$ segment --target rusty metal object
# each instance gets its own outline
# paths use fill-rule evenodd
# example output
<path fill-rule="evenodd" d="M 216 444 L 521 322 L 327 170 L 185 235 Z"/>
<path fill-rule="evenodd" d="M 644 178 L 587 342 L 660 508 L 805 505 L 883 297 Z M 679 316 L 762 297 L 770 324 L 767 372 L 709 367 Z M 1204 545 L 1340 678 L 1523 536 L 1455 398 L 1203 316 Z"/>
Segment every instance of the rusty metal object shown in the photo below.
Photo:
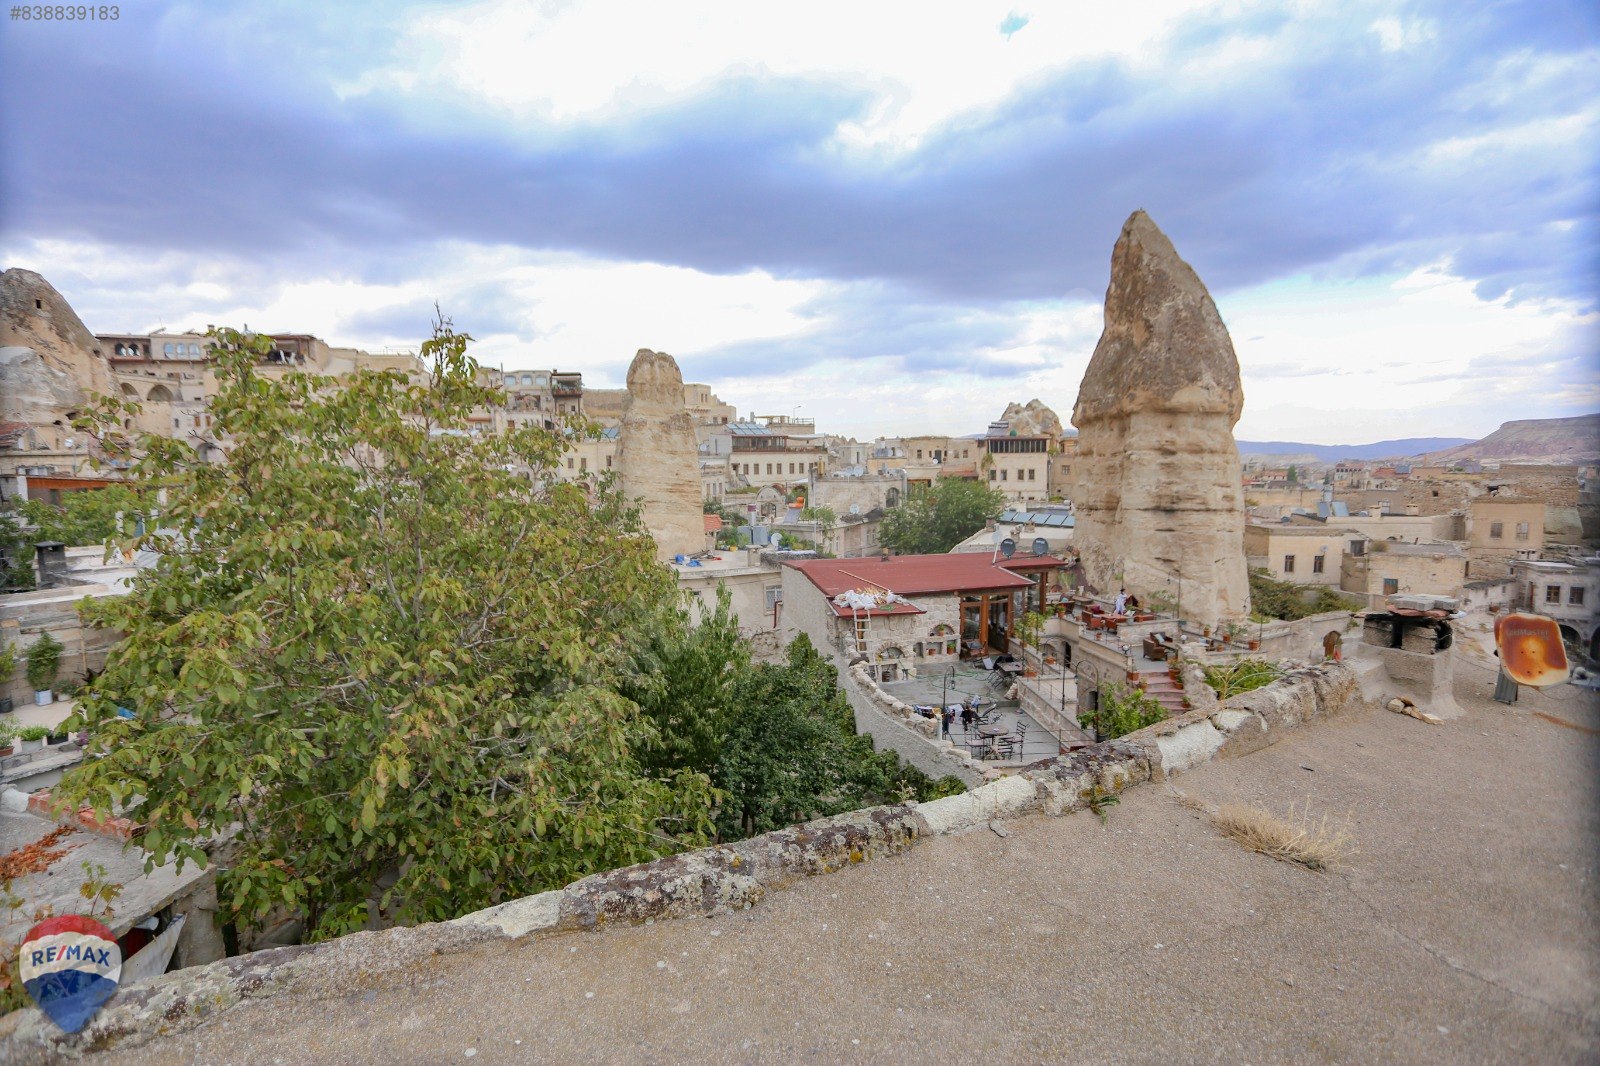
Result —
<path fill-rule="evenodd" d="M 1521 613 L 1497 617 L 1495 624 L 1496 645 L 1505 671 L 1517 684 L 1540 688 L 1569 681 L 1570 670 L 1558 625 L 1553 619 Z"/>

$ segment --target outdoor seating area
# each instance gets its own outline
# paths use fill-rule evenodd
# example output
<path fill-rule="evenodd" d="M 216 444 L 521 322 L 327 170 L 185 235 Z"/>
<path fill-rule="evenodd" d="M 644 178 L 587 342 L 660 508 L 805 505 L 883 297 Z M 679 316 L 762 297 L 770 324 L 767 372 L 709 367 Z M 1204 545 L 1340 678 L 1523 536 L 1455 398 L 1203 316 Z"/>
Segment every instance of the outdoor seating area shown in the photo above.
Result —
<path fill-rule="evenodd" d="M 1015 664 L 997 663 L 994 670 L 985 670 L 978 664 L 953 666 L 936 671 L 926 671 L 914 679 L 882 684 L 883 689 L 928 716 L 941 719 L 940 735 L 975 758 L 998 763 L 1024 764 L 1060 754 L 1060 740 L 1021 709 L 1018 701 L 1005 696 L 1015 682 L 1014 674 L 1002 667 Z"/>

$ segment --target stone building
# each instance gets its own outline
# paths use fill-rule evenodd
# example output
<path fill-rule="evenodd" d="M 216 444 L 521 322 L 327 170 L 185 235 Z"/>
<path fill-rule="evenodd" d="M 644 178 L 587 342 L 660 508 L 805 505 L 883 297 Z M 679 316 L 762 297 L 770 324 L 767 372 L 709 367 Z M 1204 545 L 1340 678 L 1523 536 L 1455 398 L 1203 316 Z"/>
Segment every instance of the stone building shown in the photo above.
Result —
<path fill-rule="evenodd" d="M 1410 544 L 1384 541 L 1367 541 L 1360 552 L 1348 552 L 1342 562 L 1340 585 L 1342 591 L 1363 600 L 1369 608 L 1381 607 L 1389 597 L 1397 595 L 1426 595 L 1459 598 L 1467 579 L 1468 558 L 1463 548 L 1455 543 Z"/>
<path fill-rule="evenodd" d="M 1006 561 L 975 553 L 848 559 L 821 559 L 788 563 L 783 571 L 784 639 L 804 631 L 818 648 L 849 659 L 865 658 L 876 681 L 900 680 L 908 666 L 917 669 L 1007 651 L 1014 622 L 1028 611 L 1041 609 L 1045 588 L 1065 563 L 1055 556 L 1018 556 Z"/>
<path fill-rule="evenodd" d="M 1468 506 L 1466 537 L 1470 576 L 1476 580 L 1510 576 L 1510 562 L 1517 559 L 1538 559 L 1545 545 L 1545 503 L 1523 497 L 1498 494 L 1475 497 Z"/>
<path fill-rule="evenodd" d="M 1346 549 L 1354 535 L 1344 528 L 1250 523 L 1243 534 L 1247 563 L 1251 569 L 1265 569 L 1275 579 L 1305 585 L 1340 586 L 1343 559 Z M 1358 545 L 1363 538 L 1355 536 Z"/>
<path fill-rule="evenodd" d="M 1582 650 L 1592 660 L 1600 662 L 1600 557 L 1592 556 L 1571 561 L 1541 560 L 1514 560 L 1509 565 L 1513 579 L 1512 604 L 1516 609 L 1550 617 L 1557 622 L 1567 643 Z"/>
<path fill-rule="evenodd" d="M 885 510 L 897 506 L 905 499 L 911 485 L 905 470 L 896 470 L 885 473 L 869 473 L 856 468 L 814 473 L 808 479 L 805 489 L 807 502 L 814 507 L 826 507 L 837 515 L 862 514 L 875 509 Z"/>
<path fill-rule="evenodd" d="M 1185 613 L 1208 622 L 1245 616 L 1249 611 L 1240 462 L 1232 431 L 1244 406 L 1238 362 L 1219 313 L 1199 277 L 1145 213 L 1139 210 L 1127 221 L 1113 251 L 1102 333 L 1080 387 L 1072 420 L 1079 430 L 1075 483 L 1076 543 L 1091 586 L 1106 591 L 1123 586 L 1147 599 L 1175 579 L 1182 582 Z"/>
<path fill-rule="evenodd" d="M 990 424 L 983 439 L 978 442 L 982 449 L 981 478 L 989 487 L 1001 491 L 1013 506 L 1048 502 L 1059 490 L 1051 485 L 1052 459 L 1057 450 L 1056 437 L 1042 433 L 1021 434 L 1007 422 L 1002 421 Z"/>
<path fill-rule="evenodd" d="M 623 414 L 619 406 L 613 419 L 605 419 L 586 409 L 585 393 L 581 373 L 539 369 L 495 371 L 490 374 L 490 384 L 504 389 L 506 396 L 503 412 L 505 429 L 540 428 L 552 431 L 571 418 L 582 416 L 592 417 L 604 424 L 615 425 Z M 625 399 L 625 390 L 615 390 Z"/>
<path fill-rule="evenodd" d="M 785 489 L 805 480 L 824 462 L 827 453 L 823 442 L 809 422 L 769 420 L 764 422 L 753 418 L 747 421 L 730 422 L 727 427 L 731 440 L 730 462 L 733 475 L 745 486 L 772 486 Z"/>

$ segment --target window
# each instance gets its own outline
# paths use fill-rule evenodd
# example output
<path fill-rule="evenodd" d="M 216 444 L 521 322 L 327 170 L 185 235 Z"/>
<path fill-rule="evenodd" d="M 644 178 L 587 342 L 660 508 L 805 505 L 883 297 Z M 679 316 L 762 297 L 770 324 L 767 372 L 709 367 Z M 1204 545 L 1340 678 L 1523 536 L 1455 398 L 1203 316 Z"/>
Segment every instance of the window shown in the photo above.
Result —
<path fill-rule="evenodd" d="M 579 470 L 587 472 L 587 457 L 582 457 L 579 461 Z"/>
<path fill-rule="evenodd" d="M 995 470 L 991 469 L 988 471 L 990 481 L 994 481 L 998 478 Z"/>
<path fill-rule="evenodd" d="M 1027 477 L 1030 482 L 1036 480 L 1036 471 L 1030 467 L 1027 472 Z"/>
<path fill-rule="evenodd" d="M 574 468 L 574 462 L 573 458 L 569 457 L 567 459 L 567 466 L 569 470 Z"/>
<path fill-rule="evenodd" d="M 1287 574 L 1294 573 L 1295 567 L 1295 555 L 1286 555 L 1284 558 L 1283 572 Z"/>
<path fill-rule="evenodd" d="M 916 451 L 916 458 L 920 461 L 923 457 L 923 452 L 921 448 Z"/>
<path fill-rule="evenodd" d="M 172 357 L 174 353 L 174 345 L 171 343 L 165 343 L 163 347 L 163 354 L 167 357 Z"/>
<path fill-rule="evenodd" d="M 1398 579 L 1394 578 L 1385 578 L 1383 581 L 1383 595 L 1392 595 L 1398 593 L 1399 589 Z"/>
<path fill-rule="evenodd" d="M 1491 523 L 1490 530 L 1490 539 L 1503 539 L 1503 522 L 1496 521 Z"/>
<path fill-rule="evenodd" d="M 201 353 L 200 347 L 196 344 L 190 344 L 188 347 L 188 354 L 192 356 L 199 356 Z"/>
<path fill-rule="evenodd" d="M 1364 547 L 1364 541 L 1360 540 L 1352 540 L 1350 543 L 1350 554 L 1354 556 L 1362 556 L 1365 554 Z"/>
<path fill-rule="evenodd" d="M 1561 586 L 1552 585 L 1546 587 L 1545 604 L 1557 605 L 1561 603 Z"/>
<path fill-rule="evenodd" d="M 1516 540 L 1525 541 L 1529 539 L 1530 531 L 1530 527 L 1528 522 L 1518 522 L 1516 528 Z"/>
<path fill-rule="evenodd" d="M 1312 573 L 1317 574 L 1324 573 L 1325 556 L 1318 555 L 1313 557 Z"/>
<path fill-rule="evenodd" d="M 606 465 L 608 469 L 613 468 L 613 456 L 607 454 L 606 459 Z"/>
<path fill-rule="evenodd" d="M 1585 601 L 1585 589 L 1580 586 L 1575 587 L 1570 587 L 1568 593 L 1568 604 L 1574 606 L 1582 606 Z"/>
<path fill-rule="evenodd" d="M 778 603 L 782 602 L 782 589 L 781 585 L 771 585 L 764 588 L 766 609 L 771 610 Z"/>

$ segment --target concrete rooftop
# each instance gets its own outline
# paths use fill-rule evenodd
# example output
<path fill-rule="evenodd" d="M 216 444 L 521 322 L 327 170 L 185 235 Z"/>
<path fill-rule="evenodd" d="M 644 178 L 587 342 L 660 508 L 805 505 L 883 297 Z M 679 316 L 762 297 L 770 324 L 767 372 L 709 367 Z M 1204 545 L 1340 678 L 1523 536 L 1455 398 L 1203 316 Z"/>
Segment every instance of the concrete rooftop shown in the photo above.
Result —
<path fill-rule="evenodd" d="M 320 1000 L 293 992 L 239 1006 L 186 1034 L 115 1055 L 119 1063 L 234 1062 L 816 1061 L 1593 1062 L 1600 1056 L 1600 920 L 1593 798 L 1600 765 L 1600 699 L 1570 688 L 1524 695 L 1509 709 L 1489 701 L 1493 673 L 1463 658 L 1456 690 L 1467 716 L 1436 727 L 1380 710 L 1316 724 L 1248 757 L 1211 763 L 1171 783 L 1210 804 L 1239 798 L 1283 813 L 1293 803 L 1347 822 L 1357 850 L 1343 867 L 1321 874 L 1258 856 L 1223 838 L 1161 783 L 1130 790 L 1102 823 L 1090 814 L 1011 820 L 1005 839 L 985 829 L 931 840 L 905 855 L 806 880 L 741 914 L 481 945 L 430 959 L 374 984 L 350 974 L 348 996 Z"/>

